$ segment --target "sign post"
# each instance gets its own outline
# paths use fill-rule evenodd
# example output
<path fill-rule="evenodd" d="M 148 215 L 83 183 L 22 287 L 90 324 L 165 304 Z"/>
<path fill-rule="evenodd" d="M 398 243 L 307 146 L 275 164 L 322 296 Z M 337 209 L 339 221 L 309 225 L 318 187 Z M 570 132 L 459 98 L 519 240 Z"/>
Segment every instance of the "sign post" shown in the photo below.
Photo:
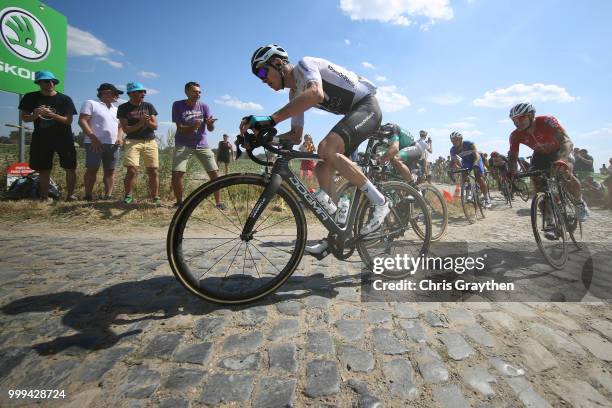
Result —
<path fill-rule="evenodd" d="M 21 95 L 38 89 L 37 85 L 33 83 L 35 72 L 40 70 L 51 71 L 61 81 L 56 88 L 60 93 L 64 91 L 67 42 L 67 20 L 64 15 L 36 0 L 0 0 L 0 90 L 19 94 L 21 99 Z M 20 162 L 25 160 L 25 136 L 22 128 L 20 130 Z"/>

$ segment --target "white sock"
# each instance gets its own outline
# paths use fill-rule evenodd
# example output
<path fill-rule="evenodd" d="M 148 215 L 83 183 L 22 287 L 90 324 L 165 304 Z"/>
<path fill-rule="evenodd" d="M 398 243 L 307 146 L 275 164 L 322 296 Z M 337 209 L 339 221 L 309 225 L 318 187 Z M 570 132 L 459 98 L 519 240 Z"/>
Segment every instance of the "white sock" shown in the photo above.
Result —
<path fill-rule="evenodd" d="M 368 180 L 364 185 L 360 187 L 360 190 L 365 193 L 366 196 L 373 205 L 381 205 L 385 203 L 385 198 L 378 189 L 374 186 L 372 182 Z"/>

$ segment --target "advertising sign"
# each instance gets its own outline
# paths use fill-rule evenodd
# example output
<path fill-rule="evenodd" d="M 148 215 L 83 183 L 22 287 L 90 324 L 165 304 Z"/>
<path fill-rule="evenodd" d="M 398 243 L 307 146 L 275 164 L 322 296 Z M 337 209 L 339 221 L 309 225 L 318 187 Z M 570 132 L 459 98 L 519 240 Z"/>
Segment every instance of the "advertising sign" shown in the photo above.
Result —
<path fill-rule="evenodd" d="M 14 93 L 23 94 L 39 89 L 33 82 L 35 72 L 41 70 L 53 72 L 60 81 L 56 88 L 59 92 L 63 92 L 65 72 L 67 43 L 67 21 L 66 17 L 49 7 L 35 0 L 0 0 L 0 90 Z"/>

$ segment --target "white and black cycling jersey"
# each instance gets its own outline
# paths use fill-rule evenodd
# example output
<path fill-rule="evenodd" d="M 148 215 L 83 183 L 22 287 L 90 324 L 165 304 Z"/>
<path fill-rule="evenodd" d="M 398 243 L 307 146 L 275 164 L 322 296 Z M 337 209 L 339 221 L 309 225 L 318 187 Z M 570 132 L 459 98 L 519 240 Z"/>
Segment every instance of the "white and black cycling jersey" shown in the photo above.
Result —
<path fill-rule="evenodd" d="M 294 66 L 293 73 L 297 85 L 297 89 L 290 89 L 289 100 L 293 99 L 305 90 L 309 82 L 316 81 L 324 92 L 324 101 L 316 106 L 317 107 L 335 114 L 344 114 L 350 113 L 352 109 L 363 97 L 376 94 L 376 86 L 368 80 L 342 67 L 320 58 L 310 57 L 304 57 Z M 304 113 L 293 117 L 291 124 L 303 127 L 304 123 Z"/>

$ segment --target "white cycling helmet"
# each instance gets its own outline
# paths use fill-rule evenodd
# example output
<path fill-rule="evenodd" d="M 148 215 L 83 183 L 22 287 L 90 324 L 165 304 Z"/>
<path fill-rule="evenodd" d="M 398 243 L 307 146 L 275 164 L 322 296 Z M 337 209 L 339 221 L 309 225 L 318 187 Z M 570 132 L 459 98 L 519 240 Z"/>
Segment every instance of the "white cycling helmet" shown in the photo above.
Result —
<path fill-rule="evenodd" d="M 529 113 L 535 113 L 536 111 L 532 104 L 530 103 L 520 103 L 518 104 L 517 104 L 510 110 L 509 117 L 512 118 L 523 115 Z"/>
<path fill-rule="evenodd" d="M 455 131 L 450 134 L 450 138 L 451 140 L 454 139 L 458 138 L 461 139 L 463 138 L 462 134 L 458 132 Z"/>
<path fill-rule="evenodd" d="M 260 47 L 255 51 L 251 58 L 251 69 L 254 74 L 257 68 L 265 63 L 273 57 L 277 56 L 283 60 L 288 60 L 288 55 L 286 51 L 280 46 L 276 44 L 268 44 L 268 45 Z"/>

